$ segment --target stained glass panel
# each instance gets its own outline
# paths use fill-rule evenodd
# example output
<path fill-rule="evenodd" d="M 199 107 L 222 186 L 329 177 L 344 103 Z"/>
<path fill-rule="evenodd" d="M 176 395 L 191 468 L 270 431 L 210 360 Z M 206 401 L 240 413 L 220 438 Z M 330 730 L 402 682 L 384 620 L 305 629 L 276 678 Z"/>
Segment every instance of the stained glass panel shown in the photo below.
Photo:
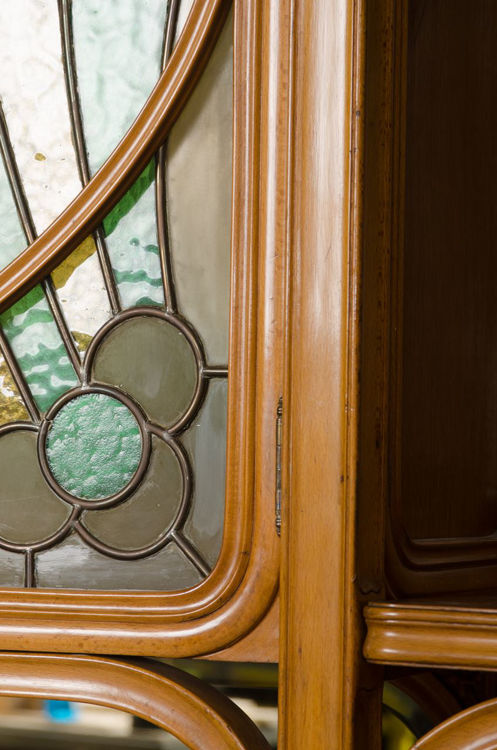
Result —
<path fill-rule="evenodd" d="M 206 70 L 171 135 L 169 146 L 160 149 L 143 173 L 96 230 L 46 278 L 0 316 L 0 406 L 0 475 L 8 477 L 0 483 L 0 566 L 4 556 L 16 586 L 20 577 L 9 556 L 22 560 L 24 586 L 175 590 L 195 585 L 207 576 L 218 558 L 223 530 L 226 455 L 227 339 L 229 308 L 232 84 L 231 18 L 217 43 Z M 57 5 L 39 0 L 37 7 L 46 38 L 53 41 L 54 7 L 58 7 L 58 35 L 50 54 L 57 56 L 49 77 L 59 107 L 61 90 L 65 98 L 63 124 L 56 123 L 57 137 L 70 143 L 71 178 L 84 186 L 130 125 L 161 71 L 164 35 L 173 40 L 190 4 L 169 5 L 155 0 L 100 3 L 95 0 L 60 0 Z M 46 225 L 48 213 L 25 164 L 24 146 L 19 146 L 15 113 L 21 99 L 6 106 L 6 118 L 0 130 L 2 155 L 11 177 L 0 184 L 1 209 L 10 223 L 9 236 L 0 241 L 10 259 Z M 14 26 L 18 34 L 30 1 L 22 0 Z M 57 161 L 48 148 L 36 153 L 36 162 Z M 64 170 L 45 174 L 52 192 Z M 49 60 L 46 39 L 38 51 L 42 59 Z M 172 6 L 180 10 L 177 20 L 168 14 Z M 0 585 L 10 585 L 1 572 Z"/>

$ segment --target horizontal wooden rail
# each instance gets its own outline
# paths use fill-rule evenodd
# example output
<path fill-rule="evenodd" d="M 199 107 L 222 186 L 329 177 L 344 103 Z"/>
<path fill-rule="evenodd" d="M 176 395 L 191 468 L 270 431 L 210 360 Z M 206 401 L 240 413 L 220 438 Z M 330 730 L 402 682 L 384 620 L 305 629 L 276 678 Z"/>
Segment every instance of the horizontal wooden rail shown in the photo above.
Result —
<path fill-rule="evenodd" d="M 383 603 L 373 604 L 365 608 L 365 615 L 368 631 L 364 647 L 364 656 L 370 661 L 391 665 L 422 666 L 430 667 L 497 670 L 497 608 L 491 609 L 487 603 L 479 608 L 476 600 L 474 606 L 428 603 Z"/>

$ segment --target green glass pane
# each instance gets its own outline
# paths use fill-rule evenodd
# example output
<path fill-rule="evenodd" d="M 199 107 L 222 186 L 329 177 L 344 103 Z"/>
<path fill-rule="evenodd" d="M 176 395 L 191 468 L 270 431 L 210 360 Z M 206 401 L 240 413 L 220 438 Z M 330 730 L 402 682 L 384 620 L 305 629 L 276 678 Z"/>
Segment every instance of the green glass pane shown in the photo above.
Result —
<path fill-rule="evenodd" d="M 196 388 L 197 370 L 194 354 L 185 336 L 174 326 L 162 319 L 151 317 L 136 317 L 119 325 L 110 332 L 101 344 L 94 361 L 93 378 L 98 381 L 119 387 L 131 395 L 144 409 L 152 420 L 166 426 L 180 418 L 191 402 Z"/>
<path fill-rule="evenodd" d="M 145 478 L 131 498 L 113 508 L 85 512 L 83 524 L 96 538 L 110 546 L 125 550 L 139 549 L 156 541 L 170 526 L 175 517 L 181 502 L 183 482 L 179 464 L 173 452 L 166 443 L 154 437 L 152 441 L 152 454 Z"/>
<path fill-rule="evenodd" d="M 104 221 L 104 229 L 106 233 L 106 242 L 123 306 L 128 307 L 143 305 L 159 305 L 164 303 L 161 271 L 156 229 L 154 165 L 151 163 Z"/>
<path fill-rule="evenodd" d="M 72 0 L 72 21 L 79 94 L 83 116 L 85 135 L 91 171 L 95 172 L 120 141 L 138 114 L 156 83 L 160 73 L 162 46 L 167 4 L 165 0 L 82 0 Z"/>
<path fill-rule="evenodd" d="M 33 395 L 41 411 L 46 411 L 57 398 L 70 388 L 77 384 L 77 378 L 44 295 L 41 287 L 37 286 L 0 316 L 0 322 L 8 338 Z"/>
<path fill-rule="evenodd" d="M 26 430 L 16 430 L 0 436 L 0 475 L 2 479 L 0 485 L 0 537 L 14 543 L 29 544 L 42 541 L 57 531 L 68 517 L 71 509 L 50 490 L 41 472 L 37 457 L 37 436 L 35 432 Z"/>
<path fill-rule="evenodd" d="M 129 409 L 118 400 L 103 394 L 92 393 L 77 397 L 65 404 L 55 416 L 47 438 L 46 452 L 51 472 L 58 483 L 71 494 L 84 499 L 100 499 L 116 494 L 130 482 L 138 467 L 142 453 L 142 439 L 136 419 Z"/>
<path fill-rule="evenodd" d="M 36 554 L 36 567 L 37 583 L 40 588 L 71 588 L 84 589 L 161 590 L 165 591 L 189 588 L 201 582 L 201 575 L 180 550 L 172 543 L 154 555 L 143 559 L 127 561 L 110 558 L 88 547 L 75 533 L 56 547 Z"/>
<path fill-rule="evenodd" d="M 79 94 L 90 169 L 93 174 L 117 145 L 140 111 L 159 77 L 167 3 L 162 0 L 128 0 L 124 3 L 119 0 L 74 0 L 72 14 Z M 159 305 L 164 303 L 160 264 L 157 243 L 154 187 L 155 167 L 152 162 L 104 222 L 108 248 L 123 306 Z"/>
<path fill-rule="evenodd" d="M 26 246 L 26 241 L 14 204 L 10 187 L 1 157 L 0 160 L 0 268 L 3 268 L 11 262 Z"/>
<path fill-rule="evenodd" d="M 185 525 L 186 534 L 209 563 L 214 565 L 218 557 L 222 540 L 225 504 L 226 444 L 227 418 L 227 380 L 212 380 L 209 385 L 209 389 L 204 405 L 189 430 L 184 434 L 182 441 L 190 456 L 195 478 L 195 485 L 192 509 Z"/>

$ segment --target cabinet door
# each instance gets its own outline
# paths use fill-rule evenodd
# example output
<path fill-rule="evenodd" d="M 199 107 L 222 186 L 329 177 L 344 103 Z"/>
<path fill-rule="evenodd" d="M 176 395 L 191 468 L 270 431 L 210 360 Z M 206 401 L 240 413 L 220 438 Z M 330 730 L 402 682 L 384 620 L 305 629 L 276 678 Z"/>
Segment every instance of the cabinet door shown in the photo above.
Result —
<path fill-rule="evenodd" d="M 92 0 L 25 1 L 1 9 L 3 36 L 0 130 L 1 151 L 0 316 L 1 369 L 0 460 L 0 611 L 5 649 L 19 640 L 21 619 L 23 647 L 184 656 L 205 653 L 228 646 L 249 632 L 270 608 L 276 593 L 278 541 L 275 519 L 276 415 L 282 376 L 283 254 L 272 246 L 265 224 L 272 221 L 264 207 L 274 199 L 269 179 L 259 177 L 268 133 L 274 127 L 266 92 L 270 73 L 263 42 L 264 7 L 259 1 L 229 3 L 222 0 L 96 2 Z"/>

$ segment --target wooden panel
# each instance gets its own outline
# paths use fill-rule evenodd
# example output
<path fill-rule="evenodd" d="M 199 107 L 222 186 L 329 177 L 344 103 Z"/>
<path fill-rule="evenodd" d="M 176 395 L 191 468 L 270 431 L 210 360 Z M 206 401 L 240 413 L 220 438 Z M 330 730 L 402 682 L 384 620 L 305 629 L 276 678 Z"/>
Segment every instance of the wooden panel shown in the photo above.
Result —
<path fill-rule="evenodd" d="M 477 0 L 469 4 L 464 0 L 409 0 L 407 74 L 405 201 L 405 238 L 403 265 L 401 437 L 394 450 L 401 450 L 399 490 L 406 529 L 411 538 L 472 536 L 492 533 L 497 527 L 497 256 L 497 99 L 492 94 L 497 84 L 497 57 L 494 50 L 497 31 L 497 4 L 492 0 Z"/>

